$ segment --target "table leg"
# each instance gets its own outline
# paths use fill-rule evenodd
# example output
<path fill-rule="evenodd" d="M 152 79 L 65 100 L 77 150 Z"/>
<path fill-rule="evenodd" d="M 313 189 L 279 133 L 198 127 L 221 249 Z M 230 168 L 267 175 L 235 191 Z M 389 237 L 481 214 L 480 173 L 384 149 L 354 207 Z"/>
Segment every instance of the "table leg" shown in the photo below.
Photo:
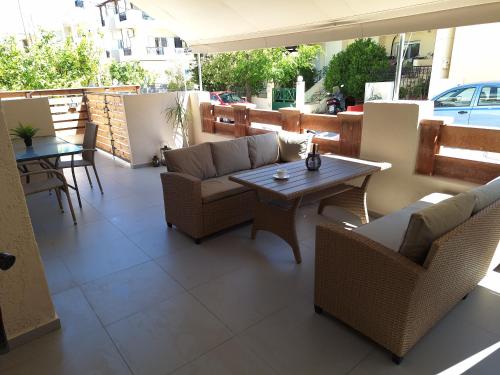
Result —
<path fill-rule="evenodd" d="M 367 196 L 366 192 L 368 183 L 369 183 L 371 175 L 367 175 L 360 187 L 353 186 L 353 188 L 330 197 L 325 198 L 321 200 L 318 209 L 318 214 L 321 214 L 326 206 L 332 205 L 343 208 L 351 212 L 360 218 L 362 224 L 369 223 L 369 218 L 366 200 Z"/>
<path fill-rule="evenodd" d="M 291 247 L 293 251 L 296 263 L 300 264 L 302 260 L 296 230 L 296 213 L 302 199 L 301 197 L 294 200 L 291 205 L 287 206 L 271 201 L 266 201 L 258 197 L 255 209 L 255 215 L 251 232 L 252 239 L 255 239 L 258 230 L 264 230 L 275 234 L 287 242 Z"/>

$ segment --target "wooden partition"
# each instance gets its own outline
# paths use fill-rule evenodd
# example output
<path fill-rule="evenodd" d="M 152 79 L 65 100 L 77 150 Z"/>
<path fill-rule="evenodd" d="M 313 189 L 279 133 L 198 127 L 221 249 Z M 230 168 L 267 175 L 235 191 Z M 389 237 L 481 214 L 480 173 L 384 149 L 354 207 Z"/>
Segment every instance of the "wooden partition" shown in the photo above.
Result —
<path fill-rule="evenodd" d="M 123 95 L 110 93 L 87 93 L 87 100 L 89 120 L 98 125 L 97 147 L 123 159 L 130 162 L 131 160 L 130 144 L 127 129 L 127 125 L 123 101 Z"/>
<path fill-rule="evenodd" d="M 141 86 L 133 85 L 127 86 L 99 87 L 72 88 L 62 89 L 33 90 L 0 92 L 0 99 L 6 99 L 48 97 L 53 122 L 55 130 L 60 134 L 71 132 L 75 134 L 83 134 L 86 122 L 89 120 L 87 97 L 89 93 L 115 92 L 138 93 Z"/>
<path fill-rule="evenodd" d="M 426 175 L 454 178 L 474 183 L 483 184 L 500 175 L 500 164 L 484 161 L 441 155 L 441 146 L 465 150 L 473 150 L 500 153 L 500 129 L 480 128 L 469 126 L 445 125 L 443 121 L 431 120 L 421 120 L 420 125 L 419 145 L 415 169 L 416 173 Z"/>
<path fill-rule="evenodd" d="M 326 138 L 315 136 L 314 142 L 319 143 L 321 152 L 326 153 L 333 153 L 348 156 L 359 157 L 360 151 L 363 115 L 359 113 L 341 113 L 337 116 L 314 114 L 306 114 L 295 108 L 282 108 L 277 111 L 264 110 L 247 108 L 243 105 L 223 106 L 206 103 L 200 103 L 200 108 L 202 120 L 202 131 L 209 133 L 215 133 L 240 137 L 270 132 L 271 130 L 254 124 L 276 125 L 287 131 L 303 133 L 309 130 L 320 132 L 336 133 L 336 137 Z"/>

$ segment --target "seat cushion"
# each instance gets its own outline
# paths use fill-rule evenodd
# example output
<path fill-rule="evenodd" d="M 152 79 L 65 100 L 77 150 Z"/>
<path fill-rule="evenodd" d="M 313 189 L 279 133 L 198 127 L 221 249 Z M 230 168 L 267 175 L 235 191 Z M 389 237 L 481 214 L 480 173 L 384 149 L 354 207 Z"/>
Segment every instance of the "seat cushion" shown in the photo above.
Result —
<path fill-rule="evenodd" d="M 249 155 L 251 163 L 252 168 L 257 168 L 266 165 L 276 163 L 279 159 L 279 147 L 277 133 L 275 132 L 270 132 L 270 133 L 258 135 L 247 137 L 248 143 Z"/>
<path fill-rule="evenodd" d="M 432 205 L 440 200 L 443 200 L 452 197 L 451 195 L 435 193 L 425 197 L 409 206 L 395 212 L 372 221 L 353 230 L 353 231 L 373 240 L 396 252 L 398 252 L 400 248 L 412 214 Z"/>
<path fill-rule="evenodd" d="M 304 134 L 297 133 L 284 131 L 280 131 L 278 136 L 279 142 L 279 146 L 280 160 L 283 162 L 289 162 L 296 161 L 301 159 L 305 159 L 309 150 L 313 135 L 308 133 Z"/>
<path fill-rule="evenodd" d="M 251 164 L 249 156 L 247 137 L 243 137 L 233 140 L 210 143 L 216 171 L 218 176 L 223 176 L 235 172 L 248 169 L 251 169 Z"/>
<path fill-rule="evenodd" d="M 164 154 L 167 167 L 167 170 L 171 172 L 184 173 L 203 180 L 204 179 L 215 177 L 217 173 L 213 162 L 210 144 L 208 142 L 190 147 L 166 151 Z"/>
<path fill-rule="evenodd" d="M 423 264 L 426 258 L 432 243 L 443 235 L 469 219 L 475 204 L 475 195 L 468 191 L 425 208 L 412 214 L 402 243 L 399 252 L 411 260 L 419 264 Z"/>
<path fill-rule="evenodd" d="M 221 199 L 248 191 L 249 189 L 244 186 L 237 183 L 229 180 L 229 176 L 222 176 L 205 180 L 201 182 L 201 187 L 202 203 L 208 203 L 213 202 Z"/>
<path fill-rule="evenodd" d="M 472 213 L 475 214 L 481 210 L 485 208 L 500 198 L 500 177 L 498 177 L 491 181 L 486 184 L 472 190 L 470 191 L 476 196 L 476 200 L 474 208 Z"/>

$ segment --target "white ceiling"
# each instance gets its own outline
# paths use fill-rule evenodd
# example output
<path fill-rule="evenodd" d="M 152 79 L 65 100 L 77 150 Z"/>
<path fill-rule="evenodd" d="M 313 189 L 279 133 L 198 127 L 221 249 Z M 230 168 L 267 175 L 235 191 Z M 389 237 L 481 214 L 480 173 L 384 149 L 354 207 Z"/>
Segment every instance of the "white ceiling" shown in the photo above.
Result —
<path fill-rule="evenodd" d="M 439 1 L 421 0 L 310 0 L 306 1 L 288 0 L 189 0 L 178 1 L 157 0 L 134 0 L 134 3 L 157 19 L 165 22 L 165 26 L 185 40 L 197 52 L 214 52 L 313 43 L 396 33 L 500 21 L 500 1 L 482 0 L 443 0 Z"/>

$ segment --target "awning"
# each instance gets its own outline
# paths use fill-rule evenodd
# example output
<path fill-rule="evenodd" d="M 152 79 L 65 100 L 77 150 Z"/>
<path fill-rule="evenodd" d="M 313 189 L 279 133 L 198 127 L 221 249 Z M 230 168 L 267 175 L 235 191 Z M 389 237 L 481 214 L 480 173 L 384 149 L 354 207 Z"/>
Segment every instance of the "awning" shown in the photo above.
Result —
<path fill-rule="evenodd" d="M 135 4 L 155 18 L 164 21 L 166 27 L 186 41 L 195 52 L 215 52 L 261 48 L 323 42 L 423 30 L 452 27 L 500 21 L 500 1 L 470 0 L 309 0 L 305 1 L 289 0 L 190 0 L 177 1 L 156 0 L 134 0 Z"/>

